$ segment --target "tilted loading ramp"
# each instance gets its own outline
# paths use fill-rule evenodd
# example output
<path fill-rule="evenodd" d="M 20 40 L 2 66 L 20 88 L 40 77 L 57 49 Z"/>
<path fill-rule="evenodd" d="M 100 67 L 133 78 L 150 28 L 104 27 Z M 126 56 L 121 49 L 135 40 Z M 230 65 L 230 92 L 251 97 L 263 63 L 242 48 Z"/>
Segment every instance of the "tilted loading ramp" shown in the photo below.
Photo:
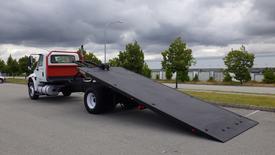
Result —
<path fill-rule="evenodd" d="M 88 67 L 79 67 L 80 71 L 91 77 L 100 83 L 110 88 L 131 98 L 139 103 L 143 104 L 150 109 L 173 119 L 186 126 L 190 127 L 199 132 L 207 135 L 221 142 L 225 142 L 258 124 L 257 122 L 212 104 L 200 100 L 178 91 L 174 89 L 158 83 L 152 80 L 120 67 L 111 67 L 108 72 L 97 67 L 92 68 Z"/>

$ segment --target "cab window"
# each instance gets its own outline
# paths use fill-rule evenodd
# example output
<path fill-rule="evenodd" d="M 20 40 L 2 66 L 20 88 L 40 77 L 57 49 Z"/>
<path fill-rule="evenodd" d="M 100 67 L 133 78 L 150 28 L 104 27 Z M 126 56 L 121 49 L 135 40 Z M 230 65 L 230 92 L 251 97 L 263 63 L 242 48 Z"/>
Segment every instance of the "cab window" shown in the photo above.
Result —
<path fill-rule="evenodd" d="M 38 61 L 38 66 L 43 66 L 43 55 L 40 55 Z"/>
<path fill-rule="evenodd" d="M 51 60 L 50 58 L 51 63 L 73 63 L 75 60 L 75 56 L 73 55 L 51 55 Z"/>

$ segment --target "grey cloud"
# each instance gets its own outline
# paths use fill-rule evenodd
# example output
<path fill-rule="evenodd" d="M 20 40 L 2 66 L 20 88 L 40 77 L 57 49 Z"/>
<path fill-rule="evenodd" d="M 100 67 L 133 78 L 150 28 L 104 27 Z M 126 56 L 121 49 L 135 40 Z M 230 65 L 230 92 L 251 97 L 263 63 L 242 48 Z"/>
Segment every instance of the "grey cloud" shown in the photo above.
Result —
<path fill-rule="evenodd" d="M 2 1 L 0 7 L 0 44 L 18 44 L 37 47 L 77 47 L 81 44 L 90 43 L 102 45 L 104 43 L 103 32 L 106 23 L 118 20 L 123 20 L 124 24 L 116 24 L 108 26 L 107 37 L 107 43 L 119 49 L 124 48 L 125 41 L 123 42 L 121 37 L 125 34 L 132 32 L 136 35 L 128 41 L 136 40 L 141 43 L 142 47 L 150 52 L 155 52 L 167 46 L 175 38 L 180 36 L 191 46 L 205 45 L 206 46 L 225 46 L 232 44 L 254 41 L 260 36 L 262 40 L 267 40 L 275 34 L 275 27 L 274 8 L 275 2 L 266 0 L 262 1 L 246 0 L 241 1 L 235 0 L 228 0 L 224 1 L 216 0 L 204 0 L 198 1 L 184 0 L 154 0 L 150 1 L 142 0 L 81 0 L 76 1 L 60 0 L 50 0 L 46 1 L 40 0 L 35 1 L 31 0 L 15 0 L 11 1 Z M 245 11 L 241 10 L 240 16 L 233 13 L 239 9 L 245 9 Z M 253 4 L 252 8 L 245 7 L 245 2 Z M 229 12 L 218 12 L 225 10 Z M 240 20 L 234 20 L 240 18 Z"/>
<path fill-rule="evenodd" d="M 274 17 L 275 12 L 274 8 L 275 6 L 275 2 L 272 0 L 257 0 L 253 1 L 255 2 L 253 6 L 253 10 L 257 11 L 261 14 L 269 19 L 274 21 L 275 19 L 275 15 Z"/>
<path fill-rule="evenodd" d="M 273 37 L 275 34 L 275 8 L 275 1 L 269 0 L 263 0 L 259 1 L 253 1 L 255 2 L 252 9 L 251 10 L 250 16 L 249 16 L 244 19 L 243 26 L 244 32 L 251 37 L 255 36 L 260 37 L 263 39 L 262 37 L 265 36 L 267 36 L 263 38 Z"/>

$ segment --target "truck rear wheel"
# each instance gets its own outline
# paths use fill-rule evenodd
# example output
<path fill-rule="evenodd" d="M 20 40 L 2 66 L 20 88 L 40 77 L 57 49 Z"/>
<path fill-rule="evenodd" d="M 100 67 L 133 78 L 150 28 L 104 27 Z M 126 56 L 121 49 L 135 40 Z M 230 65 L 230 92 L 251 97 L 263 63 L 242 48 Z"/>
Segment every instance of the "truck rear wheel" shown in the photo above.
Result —
<path fill-rule="evenodd" d="M 4 80 L 2 79 L 0 79 L 0 84 L 4 83 Z"/>
<path fill-rule="evenodd" d="M 109 89 L 105 87 L 97 85 L 94 85 L 86 91 L 84 97 L 84 104 L 86 109 L 88 113 L 95 114 L 97 114 L 105 112 L 110 112 L 114 110 L 116 106 L 115 102 L 114 101 L 114 93 Z"/>
<path fill-rule="evenodd" d="M 39 98 L 39 94 L 38 96 L 37 93 L 35 91 L 34 85 L 32 81 L 31 80 L 28 84 L 28 89 L 29 97 L 33 100 L 35 100 Z"/>
<path fill-rule="evenodd" d="M 100 87 L 96 85 L 94 85 L 94 86 L 90 88 L 85 92 L 84 99 L 84 104 L 87 111 L 88 112 L 94 114 L 98 114 L 103 112 L 104 110 L 104 104 L 103 87 Z"/>

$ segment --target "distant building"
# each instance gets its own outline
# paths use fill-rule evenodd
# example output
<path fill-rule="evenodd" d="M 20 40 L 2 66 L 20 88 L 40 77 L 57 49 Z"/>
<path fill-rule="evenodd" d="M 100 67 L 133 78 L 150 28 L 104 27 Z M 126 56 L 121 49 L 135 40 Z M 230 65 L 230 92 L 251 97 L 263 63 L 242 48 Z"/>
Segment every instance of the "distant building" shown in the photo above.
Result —
<path fill-rule="evenodd" d="M 207 81 L 210 77 L 212 77 L 217 81 L 222 81 L 224 77 L 223 72 L 224 69 L 226 68 L 224 64 L 223 57 L 198 57 L 200 58 L 195 58 L 196 60 L 196 64 L 190 67 L 189 70 L 188 75 L 190 79 L 193 79 L 196 74 L 199 76 L 199 80 L 203 81 Z M 275 69 L 275 53 L 267 53 L 265 54 L 255 54 L 254 66 L 253 67 L 250 72 L 251 76 L 251 80 L 260 81 L 262 81 L 263 77 L 263 70 L 266 68 L 271 68 Z M 160 79 L 166 79 L 165 73 L 166 72 L 161 69 L 162 68 L 161 63 L 160 61 L 147 61 L 148 66 L 152 69 L 152 78 L 155 80 L 158 74 Z M 173 75 L 172 79 L 175 79 L 175 75 Z"/>

